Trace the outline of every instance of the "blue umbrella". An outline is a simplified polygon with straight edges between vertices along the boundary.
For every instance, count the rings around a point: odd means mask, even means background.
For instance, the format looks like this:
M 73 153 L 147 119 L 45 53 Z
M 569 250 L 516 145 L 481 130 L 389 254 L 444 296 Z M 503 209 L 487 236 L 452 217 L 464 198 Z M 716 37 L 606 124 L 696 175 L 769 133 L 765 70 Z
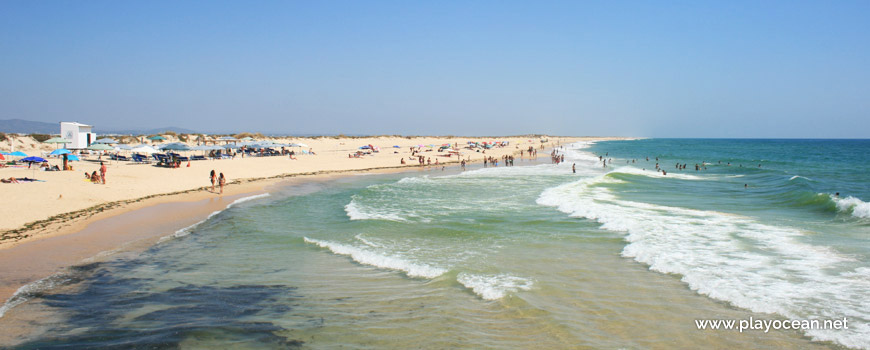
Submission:
M 16 151 L 16 152 L 9 153 L 9 155 L 21 157 L 26 157 L 28 156 L 24 153 L 20 151 Z
M 50 155 L 59 155 L 72 153 L 69 150 L 65 149 L 58 149 L 56 150 L 51 152 Z
M 393 148 L 402 148 L 400 146 L 396 145 L 394 145 Z
M 68 155 L 67 157 L 68 161 L 80 161 L 79 157 L 76 155 Z
M 163 150 L 171 150 L 182 151 L 186 151 L 190 150 L 190 147 L 185 144 L 181 143 L 172 143 L 164 145 L 160 148 Z
M 30 157 L 28 157 L 21 159 L 21 161 L 26 162 L 35 163 L 39 163 L 46 162 L 46 160 L 40 157 L 32 156 Z

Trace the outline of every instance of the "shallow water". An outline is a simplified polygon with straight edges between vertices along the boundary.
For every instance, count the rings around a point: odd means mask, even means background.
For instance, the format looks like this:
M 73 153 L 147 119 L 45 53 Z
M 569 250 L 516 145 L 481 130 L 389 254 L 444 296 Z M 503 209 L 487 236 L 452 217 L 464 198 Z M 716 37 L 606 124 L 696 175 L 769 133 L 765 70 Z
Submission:
M 559 165 L 518 159 L 517 166 L 356 177 L 284 188 L 262 196 L 239 202 L 199 224 L 173 234 L 144 253 L 80 267 L 48 288 L 35 288 L 0 321 L 25 319 L 37 333 L 15 345 L 20 348 L 86 347 L 91 348 L 339 348 L 700 348 L 870 348 L 870 273 L 867 204 L 870 194 L 868 141 L 695 140 L 639 140 L 565 146 L 566 163 Z M 849 318 L 850 330 L 772 331 L 697 330 L 696 319 L 750 319 Z M 616 167 L 603 168 L 595 155 L 608 153 Z M 653 172 L 656 155 L 668 176 Z M 708 161 L 707 170 L 695 171 L 693 164 Z M 676 162 L 690 163 L 687 170 L 676 171 Z

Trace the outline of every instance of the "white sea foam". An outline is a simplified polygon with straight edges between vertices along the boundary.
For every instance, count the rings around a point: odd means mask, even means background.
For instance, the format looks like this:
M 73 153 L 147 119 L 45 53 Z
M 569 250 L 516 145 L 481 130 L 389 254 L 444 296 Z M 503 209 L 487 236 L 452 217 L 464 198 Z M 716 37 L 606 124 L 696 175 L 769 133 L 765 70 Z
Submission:
M 855 217 L 860 218 L 870 218 L 870 203 L 861 200 L 855 197 L 850 196 L 845 198 L 837 198 L 832 196 L 833 201 L 834 200 L 839 211 L 844 213 L 848 213 Z
M 351 220 L 385 220 L 403 222 L 408 221 L 395 212 L 391 211 L 385 208 L 376 209 L 361 205 L 357 203 L 356 199 L 352 199 L 345 207 L 345 211 Z
M 270 196 L 271 195 L 268 193 L 256 195 L 240 198 L 229 204 L 223 209 L 215 211 L 210 214 L 204 219 L 200 221 L 188 226 L 178 230 L 172 234 L 162 237 L 158 240 L 157 244 L 163 243 L 170 240 L 186 236 L 190 234 L 192 230 L 206 222 L 213 217 L 230 208 L 237 204 L 245 202 L 256 199 L 263 198 Z
M 401 179 L 396 183 L 403 184 L 411 184 L 428 183 L 432 183 L 435 181 L 431 179 L 430 179 L 428 175 L 423 175 L 425 176 L 418 176 L 406 177 Z
M 237 199 L 225 207 L 228 209 L 238 204 L 257 199 L 262 198 L 268 197 L 271 195 L 268 193 L 264 193 L 262 194 L 254 195 Z
M 805 333 L 817 340 L 828 340 L 852 347 L 870 348 L 870 327 L 865 323 L 870 312 L 870 298 L 866 298 L 870 285 L 870 279 L 855 267 L 855 260 L 827 247 L 803 242 L 804 233 L 796 229 L 759 223 L 752 218 L 719 212 L 688 209 L 622 200 L 600 185 L 611 180 L 602 175 L 546 189 L 538 198 L 538 204 L 556 207 L 565 213 L 598 221 L 603 229 L 626 233 L 627 244 L 621 254 L 648 265 L 653 271 L 682 275 L 682 281 L 698 293 L 758 312 L 775 313 L 794 319 L 847 317 L 857 324 L 846 331 L 810 330 Z
M 520 290 L 530 290 L 534 284 L 532 280 L 506 274 L 487 275 L 483 274 L 473 274 L 462 272 L 457 275 L 457 281 L 485 300 L 497 300 L 503 298 L 509 293 L 514 293 Z
M 0 319 L 4 316 L 6 312 L 30 299 L 31 295 L 45 291 L 47 291 L 61 285 L 67 284 L 70 280 L 69 276 L 65 273 L 58 273 L 25 285 L 19 288 L 0 308 Z
M 362 234 L 358 234 L 355 236 L 355 240 L 356 239 L 367 245 L 371 247 L 377 248 L 381 248 L 382 246 L 378 244 L 372 242 L 363 237 Z
M 811 179 L 802 176 L 796 175 L 794 176 L 793 176 L 788 180 L 790 181 L 800 178 L 804 179 L 805 180 L 809 180 Z
M 670 172 L 666 175 L 664 175 L 660 172 L 651 169 L 649 170 L 644 170 L 629 166 L 620 166 L 611 172 L 618 173 L 622 173 L 626 174 L 639 175 L 656 178 L 673 178 L 685 180 L 704 180 L 704 178 L 699 176 L 694 175 Z
M 430 266 L 425 264 L 415 263 L 402 258 L 387 255 L 361 248 L 333 242 L 312 239 L 304 237 L 306 243 L 313 244 L 329 250 L 335 254 L 340 255 L 348 256 L 353 260 L 361 264 L 392 270 L 401 271 L 410 277 L 433 279 L 447 272 L 447 270 L 442 268 Z

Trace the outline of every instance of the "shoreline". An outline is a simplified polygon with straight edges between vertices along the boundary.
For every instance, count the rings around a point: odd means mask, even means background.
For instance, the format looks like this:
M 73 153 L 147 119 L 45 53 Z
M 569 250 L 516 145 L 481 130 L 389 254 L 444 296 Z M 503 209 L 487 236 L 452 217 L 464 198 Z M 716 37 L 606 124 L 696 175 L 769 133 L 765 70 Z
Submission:
M 133 199 L 102 203 L 88 208 L 61 214 L 31 223 L 21 228 L 5 231 L 2 235 L 14 232 L 22 237 L 12 242 L 0 242 L 0 298 L 3 302 L 0 308 L 5 308 L 23 287 L 62 272 L 70 267 L 111 257 L 120 252 L 138 252 L 157 244 L 160 239 L 204 220 L 212 213 L 224 210 L 237 199 L 269 192 L 270 188 L 285 187 L 367 173 L 375 174 L 430 171 L 438 166 L 458 166 L 459 159 L 451 159 L 440 164 L 423 166 L 411 164 L 363 168 L 333 169 L 237 179 L 227 184 L 224 195 L 218 195 L 204 187 L 166 193 L 159 193 Z M 571 138 L 547 146 L 538 157 L 546 158 L 551 150 L 561 144 L 626 139 L 622 138 Z M 509 148 L 485 155 L 497 157 L 518 153 L 518 149 Z M 481 153 L 475 153 L 476 157 L 469 164 L 482 163 Z
M 233 186 L 226 186 L 224 195 L 215 198 L 212 192 L 203 188 L 167 194 L 158 194 L 121 204 L 107 203 L 111 208 L 91 214 L 75 212 L 71 213 L 73 222 L 64 222 L 57 218 L 42 227 L 47 230 L 57 228 L 53 232 L 29 237 L 0 247 L 0 293 L 1 307 L 12 301 L 21 288 L 61 272 L 65 269 L 84 263 L 95 262 L 121 252 L 139 252 L 157 244 L 162 239 L 207 219 L 213 212 L 226 210 L 236 200 L 266 193 L 271 189 L 289 187 L 310 183 L 334 180 L 343 177 L 369 173 L 382 174 L 421 171 L 429 171 L 432 167 L 399 166 L 381 168 L 336 170 L 297 174 L 286 174 L 272 177 L 235 180 Z M 152 221 L 147 219 L 160 217 Z

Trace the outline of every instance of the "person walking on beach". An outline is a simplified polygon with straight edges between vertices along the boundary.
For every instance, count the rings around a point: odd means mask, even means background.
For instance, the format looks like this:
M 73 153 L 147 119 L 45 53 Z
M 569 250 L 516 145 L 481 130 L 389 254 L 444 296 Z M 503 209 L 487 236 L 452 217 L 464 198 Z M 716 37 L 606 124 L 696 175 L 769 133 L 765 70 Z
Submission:
M 225 186 L 226 180 L 223 173 L 220 173 L 218 181 L 219 182 L 220 190 L 220 195 L 221 193 L 222 195 L 224 186 Z
M 100 165 L 101 165 L 100 170 L 100 175 L 102 182 L 102 184 L 105 184 L 105 175 L 107 171 L 107 168 L 103 162 L 101 160 Z
M 576 163 L 572 163 L 572 171 L 575 175 L 576 173 Z
M 214 170 L 211 170 L 210 175 L 210 179 L 212 187 L 212 192 L 216 191 L 215 190 L 216 174 Z

